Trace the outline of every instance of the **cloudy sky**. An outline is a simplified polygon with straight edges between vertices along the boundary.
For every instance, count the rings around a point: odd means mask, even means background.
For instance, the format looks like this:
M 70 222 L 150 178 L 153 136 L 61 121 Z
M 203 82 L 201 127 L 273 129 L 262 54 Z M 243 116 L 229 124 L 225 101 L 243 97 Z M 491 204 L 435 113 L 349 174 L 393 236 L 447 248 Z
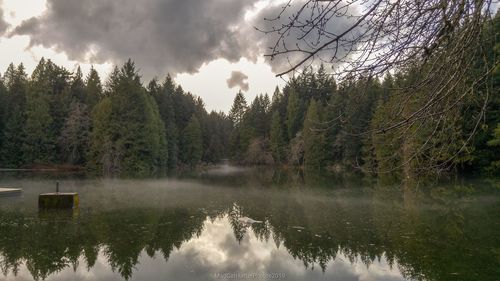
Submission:
M 4 72 L 9 63 L 23 63 L 30 74 L 40 58 L 45 57 L 72 70 L 79 64 L 86 73 L 92 64 L 104 78 L 115 64 L 119 65 L 131 57 L 141 70 L 144 82 L 155 76 L 162 80 L 167 73 L 171 73 L 183 88 L 203 98 L 208 109 L 228 111 L 238 90 L 243 90 L 249 101 L 262 92 L 272 94 L 276 85 L 283 86 L 283 80 L 274 76 L 280 65 L 269 65 L 262 56 L 271 39 L 254 30 L 255 25 L 265 25 L 263 19 L 266 15 L 274 13 L 280 9 L 280 0 L 126 0 L 0 0 L 0 72 Z

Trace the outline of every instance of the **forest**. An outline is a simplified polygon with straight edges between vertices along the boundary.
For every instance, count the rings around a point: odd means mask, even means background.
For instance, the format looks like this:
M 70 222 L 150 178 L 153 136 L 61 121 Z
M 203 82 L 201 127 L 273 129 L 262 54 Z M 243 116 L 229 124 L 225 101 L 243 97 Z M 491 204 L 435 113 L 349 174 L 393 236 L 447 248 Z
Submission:
M 475 69 L 467 70 L 471 81 L 478 76 L 485 64 L 497 66 L 482 83 L 474 86 L 474 95 L 457 101 L 457 105 L 438 116 L 426 116 L 417 122 L 398 127 L 390 124 L 408 123 L 409 117 L 419 106 L 427 102 L 427 93 L 432 91 L 432 83 L 411 92 L 413 85 L 425 79 L 426 70 L 416 65 L 377 77 L 335 80 L 325 66 L 306 67 L 297 75 L 291 76 L 283 88 L 277 88 L 272 95 L 260 94 L 252 101 L 247 101 L 243 92 L 238 92 L 229 113 L 207 112 L 202 99 L 186 91 L 168 75 L 162 80 L 154 79 L 144 84 L 133 61 L 129 60 L 120 68 L 116 67 L 105 81 L 94 68 L 85 78 L 79 67 L 73 72 L 42 58 L 31 75 L 27 74 L 23 65 L 10 64 L 0 81 L 0 168 L 38 168 L 42 167 L 83 168 L 103 174 L 143 175 L 220 162 L 224 158 L 241 165 L 271 165 L 302 168 L 311 170 L 358 171 L 368 174 L 399 173 L 407 177 L 448 173 L 498 173 L 500 168 L 500 68 L 498 64 L 500 19 L 498 15 L 486 23 L 483 46 L 487 56 L 475 62 Z M 483 110 L 479 120 L 472 118 Z M 455 81 L 464 84 L 469 81 Z

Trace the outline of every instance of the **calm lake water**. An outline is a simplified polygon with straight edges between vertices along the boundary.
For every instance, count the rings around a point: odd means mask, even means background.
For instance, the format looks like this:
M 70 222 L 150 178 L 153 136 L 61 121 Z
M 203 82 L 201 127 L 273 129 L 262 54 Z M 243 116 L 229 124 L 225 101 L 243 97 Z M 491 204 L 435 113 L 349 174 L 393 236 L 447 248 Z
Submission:
M 0 186 L 23 187 L 24 193 L 17 197 L 0 197 L 0 280 L 325 280 L 500 280 L 500 180 L 456 181 L 435 186 L 421 185 L 411 187 L 394 184 L 371 182 L 355 177 L 350 178 L 324 177 L 222 167 L 192 177 L 155 179 L 96 179 L 68 175 L 0 173 Z M 61 191 L 77 191 L 80 196 L 80 208 L 70 211 L 39 211 L 37 207 L 38 193 L 54 191 L 56 178 L 61 181 Z

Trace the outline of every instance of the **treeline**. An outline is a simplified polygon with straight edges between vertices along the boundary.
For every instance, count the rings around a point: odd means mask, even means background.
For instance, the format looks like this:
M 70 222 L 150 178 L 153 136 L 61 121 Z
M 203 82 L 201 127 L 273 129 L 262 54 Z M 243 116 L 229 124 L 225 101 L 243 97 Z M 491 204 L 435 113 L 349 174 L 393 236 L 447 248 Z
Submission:
M 18 66 L 10 65 L 0 81 L 0 168 L 41 167 L 59 165 L 86 167 L 106 174 L 115 173 L 145 175 L 182 166 L 193 166 L 201 162 L 216 162 L 225 156 L 232 123 L 225 114 L 215 112 L 207 113 L 202 100 L 185 91 L 174 83 L 170 75 L 161 83 L 155 79 L 144 88 L 133 61 L 128 60 L 120 69 L 116 67 L 104 84 L 94 68 L 84 78 L 79 67 L 72 73 L 48 60 L 42 59 L 29 78 L 22 64 Z
M 445 100 L 444 97 L 430 105 L 433 86 L 441 81 L 427 81 L 431 76 L 435 80 L 441 79 L 435 69 L 412 66 L 392 74 L 388 73 L 383 78 L 347 79 L 337 84 L 322 66 L 316 71 L 308 67 L 299 75 L 292 78 L 282 90 L 276 89 L 270 102 L 268 96 L 259 96 L 249 106 L 240 92 L 235 99 L 229 115 L 235 127 L 231 137 L 232 158 L 243 163 L 256 164 L 284 163 L 290 165 L 298 165 L 313 170 L 322 170 L 326 168 L 337 171 L 358 170 L 374 174 L 397 174 L 410 177 L 448 172 L 477 172 L 498 173 L 500 169 L 500 69 L 499 65 L 500 45 L 498 41 L 500 26 L 500 15 L 486 25 L 483 41 L 484 57 L 474 58 L 474 67 L 468 71 L 466 80 L 455 79 L 452 83 L 460 83 L 464 92 L 471 91 L 461 100 Z M 426 115 L 420 112 L 424 106 L 434 106 L 440 115 Z M 475 85 L 479 75 L 492 66 L 497 68 Z M 436 56 L 443 54 L 446 50 L 442 50 Z M 449 68 L 443 63 L 442 68 Z
M 410 66 L 395 73 L 388 73 L 382 78 L 346 79 L 338 84 L 322 65 L 318 70 L 307 68 L 299 75 L 290 79 L 283 89 L 276 88 L 271 100 L 267 94 L 257 96 L 249 106 L 243 93 L 239 92 L 228 115 L 220 112 L 207 112 L 201 99 L 185 91 L 168 76 L 161 82 L 154 78 L 144 87 L 134 63 L 129 60 L 120 68 L 115 68 L 104 84 L 93 68 L 85 79 L 79 68 L 73 73 L 43 58 L 29 78 L 22 64 L 16 67 L 11 63 L 0 82 L 0 168 L 13 168 L 49 165 L 69 165 L 88 168 L 106 174 L 133 174 L 146 175 L 160 171 L 173 170 L 181 166 L 194 167 L 201 163 L 215 163 L 225 158 L 247 165 L 285 165 L 302 166 L 312 170 L 359 170 L 372 174 L 395 173 L 408 177 L 452 171 L 478 171 L 496 173 L 500 172 L 500 77 L 498 32 L 500 28 L 500 16 L 495 16 L 485 28 L 483 43 L 483 57 L 471 57 L 475 66 L 468 70 L 468 78 L 445 82 L 462 84 L 464 91 L 471 91 L 458 100 L 445 98 L 462 95 L 445 95 L 432 101 L 429 93 L 433 93 L 435 84 L 441 82 L 438 72 L 431 67 Z M 438 114 L 425 115 L 421 109 L 431 105 Z M 495 66 L 488 76 L 478 80 L 485 70 Z M 442 50 L 436 54 L 439 65 L 439 55 L 448 51 Z M 441 69 L 448 67 L 442 62 Z M 430 76 L 436 81 L 428 81 Z

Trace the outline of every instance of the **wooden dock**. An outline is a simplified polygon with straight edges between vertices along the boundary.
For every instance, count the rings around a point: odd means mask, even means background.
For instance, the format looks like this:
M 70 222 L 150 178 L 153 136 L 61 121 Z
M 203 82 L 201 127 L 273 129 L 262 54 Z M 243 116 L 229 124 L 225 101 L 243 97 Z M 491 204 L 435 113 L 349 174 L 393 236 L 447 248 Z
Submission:
M 16 188 L 0 188 L 0 197 L 3 196 L 11 196 L 20 195 L 22 193 L 22 189 Z
M 77 193 L 68 193 L 57 192 L 53 193 L 45 193 L 39 195 L 39 209 L 66 209 L 77 208 L 79 204 L 79 198 Z

